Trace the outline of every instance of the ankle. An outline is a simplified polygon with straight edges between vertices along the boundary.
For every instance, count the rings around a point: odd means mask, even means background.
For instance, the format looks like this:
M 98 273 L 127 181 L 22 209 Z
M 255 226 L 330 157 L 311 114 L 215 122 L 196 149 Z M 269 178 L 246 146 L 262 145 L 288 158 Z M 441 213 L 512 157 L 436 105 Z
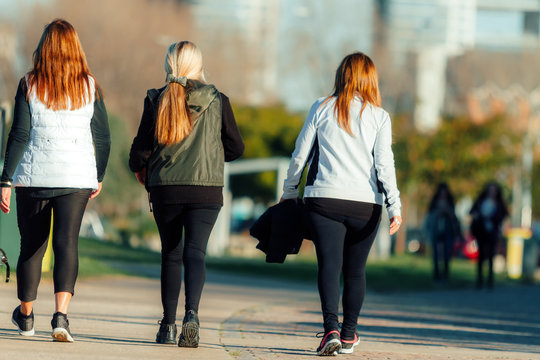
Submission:
M 19 310 L 21 314 L 28 317 L 28 316 L 32 315 L 33 309 L 33 305 L 30 303 L 21 302 L 21 304 Z
M 27 313 L 23 312 L 22 308 L 19 312 L 22 317 L 27 318 L 32 316 L 32 311 L 29 312 L 31 313 Z

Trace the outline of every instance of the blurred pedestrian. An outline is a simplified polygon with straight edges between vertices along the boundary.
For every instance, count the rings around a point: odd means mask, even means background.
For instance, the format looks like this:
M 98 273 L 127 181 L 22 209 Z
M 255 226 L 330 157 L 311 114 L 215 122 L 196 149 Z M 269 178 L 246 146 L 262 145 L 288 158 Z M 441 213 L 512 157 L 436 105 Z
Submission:
M 479 254 L 477 268 L 477 287 L 482 289 L 483 283 L 483 265 L 486 260 L 488 263 L 488 279 L 487 284 L 488 288 L 492 289 L 494 284 L 493 267 L 493 260 L 498 243 L 502 236 L 502 225 L 503 221 L 508 214 L 507 209 L 502 197 L 502 191 L 500 187 L 497 183 L 491 182 L 486 185 L 474 204 L 470 212 L 472 216 L 471 231 L 477 241 Z
M 73 294 L 78 271 L 78 238 L 82 219 L 88 200 L 94 198 L 100 193 L 110 150 L 110 137 L 107 114 L 100 89 L 89 68 L 77 34 L 71 24 L 64 20 L 56 19 L 46 26 L 33 57 L 33 68 L 20 81 L 15 99 L 14 117 L 7 145 L 4 168 L 0 182 L 2 187 L 1 209 L 5 214 L 10 211 L 11 188 L 16 187 L 17 216 L 21 240 L 20 254 L 17 267 L 17 293 L 21 304 L 13 312 L 12 321 L 17 327 L 21 335 L 29 336 L 34 334 L 34 323 L 33 304 L 36 298 L 41 275 L 42 260 L 46 250 L 51 226 L 51 214 L 54 213 L 52 236 L 52 246 L 55 256 L 53 276 L 55 299 L 55 311 L 51 324 L 53 329 L 52 336 L 56 341 L 73 342 L 67 318 L 68 307 Z
M 281 200 L 298 198 L 298 185 L 304 167 L 309 161 L 309 168 L 304 196 L 318 260 L 318 285 L 322 308 L 324 327 L 322 340 L 317 350 L 317 355 L 334 355 L 338 353 L 352 353 L 359 340 L 356 327 L 365 292 L 365 265 L 379 225 L 383 203 L 385 203 L 390 217 L 390 234 L 397 232 L 402 222 L 399 194 L 396 182 L 393 153 L 391 148 L 392 140 L 391 120 L 387 112 L 380 107 L 381 102 L 375 65 L 367 55 L 358 52 L 346 56 L 337 69 L 333 95 L 318 99 L 313 105 L 298 137 L 284 185 L 284 194 Z M 343 271 L 344 282 L 343 299 L 343 324 L 340 332 L 338 325 L 338 312 L 340 293 L 340 275 Z
M 178 347 L 199 347 L 199 321 L 198 316 L 199 304 L 205 280 L 205 254 L 209 237 L 223 203 L 222 189 L 224 184 L 224 161 L 231 161 L 243 155 L 244 147 L 228 98 L 213 86 L 206 83 L 203 70 L 202 54 L 194 44 L 187 40 L 170 45 L 165 58 L 166 87 L 148 90 L 139 129 L 131 148 L 129 164 L 141 184 L 145 185 L 148 190 L 155 220 L 157 224 L 162 244 L 161 293 L 163 316 L 156 338 L 157 343 L 176 344 L 177 328 L 175 324 L 178 300 L 182 279 L 182 264 L 185 271 L 185 313 Z
M 461 241 L 462 237 L 460 225 L 455 213 L 455 208 L 454 199 L 449 187 L 445 182 L 438 185 L 438 186 L 431 200 L 425 226 L 429 237 L 431 241 L 434 270 L 434 278 L 436 281 L 441 280 L 448 280 L 449 276 L 449 265 L 456 241 Z M 443 271 L 441 275 L 440 264 L 441 257 L 443 262 Z

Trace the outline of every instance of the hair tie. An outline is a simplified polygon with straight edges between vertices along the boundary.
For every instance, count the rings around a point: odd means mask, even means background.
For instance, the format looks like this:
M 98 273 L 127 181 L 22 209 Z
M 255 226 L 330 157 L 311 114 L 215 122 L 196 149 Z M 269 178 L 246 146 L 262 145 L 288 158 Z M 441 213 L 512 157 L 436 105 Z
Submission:
M 187 78 L 184 76 L 182 76 L 178 77 L 171 74 L 167 74 L 167 76 L 166 81 L 169 83 L 177 83 L 184 87 L 187 85 Z

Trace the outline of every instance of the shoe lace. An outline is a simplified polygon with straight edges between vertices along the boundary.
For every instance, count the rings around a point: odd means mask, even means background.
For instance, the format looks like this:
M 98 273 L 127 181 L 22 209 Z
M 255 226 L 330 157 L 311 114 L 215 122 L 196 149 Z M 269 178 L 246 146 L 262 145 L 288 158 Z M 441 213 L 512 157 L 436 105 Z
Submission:
M 315 337 L 318 338 L 322 338 L 329 334 L 330 333 L 334 331 L 338 331 L 336 330 L 331 330 L 333 331 L 325 332 L 324 331 L 316 333 Z M 338 332 L 339 334 L 339 331 Z

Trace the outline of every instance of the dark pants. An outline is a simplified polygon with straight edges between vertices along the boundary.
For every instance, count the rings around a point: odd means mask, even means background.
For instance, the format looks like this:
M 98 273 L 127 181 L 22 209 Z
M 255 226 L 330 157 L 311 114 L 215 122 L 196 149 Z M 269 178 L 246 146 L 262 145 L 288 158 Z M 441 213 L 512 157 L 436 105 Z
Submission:
M 449 265 L 453 250 L 454 242 L 453 235 L 451 231 L 447 233 L 443 233 L 433 236 L 432 238 L 434 273 L 434 279 L 448 279 L 449 275 Z M 441 277 L 440 264 L 441 256 L 443 261 L 443 273 Z
M 17 194 L 17 216 L 21 239 L 21 249 L 17 267 L 17 284 L 18 298 L 22 301 L 28 302 L 36 300 L 37 291 L 41 276 L 42 260 L 46 250 L 51 226 L 51 211 L 55 212 L 52 233 L 52 245 L 55 259 L 53 272 L 54 292 L 69 292 L 73 294 L 78 271 L 78 238 L 83 215 L 92 190 L 81 190 L 74 193 L 50 198 L 33 198 L 21 192 Z
M 496 246 L 499 234 L 495 232 L 496 233 L 484 233 L 477 237 L 478 249 L 479 253 L 477 267 L 477 287 L 480 288 L 483 286 L 483 265 L 487 260 L 488 264 L 488 280 L 487 284 L 489 288 L 492 288 L 494 284 L 493 263 L 493 259 L 495 254 Z
M 352 217 L 328 213 L 324 215 L 310 210 L 308 215 L 314 238 L 318 263 L 318 285 L 321 302 L 325 332 L 338 330 L 338 312 L 340 292 L 340 274 L 343 273 L 344 286 L 343 295 L 343 324 L 340 336 L 345 339 L 353 339 L 356 328 L 358 316 L 362 306 L 366 289 L 365 267 L 370 249 L 376 236 L 377 230 L 380 220 L 380 211 L 374 211 L 369 220 L 363 220 Z
M 219 204 L 154 204 L 154 215 L 160 235 L 162 246 L 161 286 L 161 296 L 164 313 L 163 322 L 170 324 L 175 324 L 178 301 L 182 280 L 182 264 L 185 270 L 184 278 L 185 282 L 185 309 L 198 311 L 199 304 L 205 280 L 205 254 L 209 237 L 221 207 Z

